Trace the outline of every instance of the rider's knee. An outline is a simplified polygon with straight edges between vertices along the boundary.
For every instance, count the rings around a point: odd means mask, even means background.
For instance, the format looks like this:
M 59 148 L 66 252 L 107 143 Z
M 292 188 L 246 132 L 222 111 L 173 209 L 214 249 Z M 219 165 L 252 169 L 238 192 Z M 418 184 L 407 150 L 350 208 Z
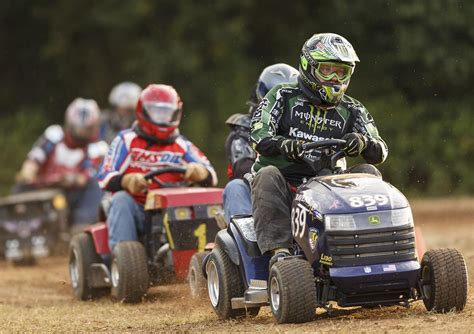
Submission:
M 128 192 L 124 191 L 119 191 L 115 193 L 114 193 L 112 197 L 110 206 L 111 208 L 116 206 L 120 207 L 127 206 L 131 206 L 135 205 L 135 201 L 134 199 Z
M 247 189 L 248 187 L 246 183 L 241 179 L 236 179 L 232 180 L 228 183 L 227 184 L 224 189 L 224 194 L 228 194 L 234 192 L 232 191 L 238 190 Z
M 273 166 L 266 166 L 259 170 L 255 177 L 255 179 L 260 178 L 273 177 L 277 177 L 281 176 L 281 172 L 280 171 L 277 167 Z

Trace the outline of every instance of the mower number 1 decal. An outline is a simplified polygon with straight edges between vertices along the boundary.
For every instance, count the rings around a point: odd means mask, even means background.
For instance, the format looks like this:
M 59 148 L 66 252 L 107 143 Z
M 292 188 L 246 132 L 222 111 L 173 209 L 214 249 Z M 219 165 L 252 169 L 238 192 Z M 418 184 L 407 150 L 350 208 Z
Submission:
M 204 251 L 207 242 L 206 235 L 206 224 L 202 223 L 204 224 L 200 224 L 194 231 L 194 236 L 196 236 L 198 240 L 198 251 Z
M 299 204 L 294 208 L 293 209 L 291 215 L 292 228 L 293 236 L 296 237 L 303 238 L 303 237 L 305 230 L 306 220 L 306 216 L 308 211 L 305 207 L 300 204 Z
M 375 195 L 371 195 L 353 196 L 349 198 L 350 206 L 353 207 L 368 207 L 376 205 L 381 206 L 386 205 L 388 202 L 388 197 L 385 195 L 381 194 L 377 194 Z

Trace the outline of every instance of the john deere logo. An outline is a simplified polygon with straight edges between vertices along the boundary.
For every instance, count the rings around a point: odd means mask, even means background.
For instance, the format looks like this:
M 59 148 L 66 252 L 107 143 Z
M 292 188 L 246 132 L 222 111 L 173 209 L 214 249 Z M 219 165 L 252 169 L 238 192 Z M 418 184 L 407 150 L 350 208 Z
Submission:
M 371 216 L 367 219 L 369 220 L 369 224 L 374 225 L 379 225 L 381 223 L 380 218 L 379 216 Z

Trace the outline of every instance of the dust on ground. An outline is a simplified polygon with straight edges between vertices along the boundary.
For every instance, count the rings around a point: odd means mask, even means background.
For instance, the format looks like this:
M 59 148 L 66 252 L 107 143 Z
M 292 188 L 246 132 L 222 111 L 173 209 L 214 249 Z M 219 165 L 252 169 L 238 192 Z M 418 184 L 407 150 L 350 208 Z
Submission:
M 310 323 L 278 325 L 274 322 L 268 307 L 262 309 L 258 317 L 252 319 L 225 321 L 218 320 L 207 300 L 195 301 L 189 298 L 188 288 L 186 284 L 172 284 L 152 288 L 143 303 L 130 305 L 112 302 L 107 296 L 95 301 L 81 302 L 73 299 L 69 281 L 66 256 L 44 259 L 36 267 L 15 267 L 4 262 L 0 263 L 0 331 L 65 331 L 202 331 L 225 332 L 235 331 L 266 332 L 332 332 L 345 333 L 362 332 L 366 333 L 449 332 L 465 333 L 474 331 L 474 227 L 474 199 L 455 199 L 457 200 L 412 201 L 416 225 L 421 226 L 428 249 L 440 247 L 456 247 L 463 253 L 468 267 L 469 275 L 469 296 L 467 305 L 463 312 L 443 314 L 427 313 L 422 302 L 415 302 L 411 308 L 395 307 L 372 309 L 337 309 L 330 316 L 323 310 L 318 310 L 316 320 Z

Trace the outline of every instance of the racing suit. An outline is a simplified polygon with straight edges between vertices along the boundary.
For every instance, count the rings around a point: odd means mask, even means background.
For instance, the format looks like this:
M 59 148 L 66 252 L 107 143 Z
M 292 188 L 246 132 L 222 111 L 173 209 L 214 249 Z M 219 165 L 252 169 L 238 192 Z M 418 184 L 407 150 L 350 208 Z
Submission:
M 122 131 L 113 141 L 98 176 L 99 184 L 102 189 L 114 193 L 108 210 L 107 222 L 109 229 L 109 245 L 111 250 L 119 241 L 135 241 L 144 231 L 144 206 L 146 194 L 131 194 L 122 189 L 121 182 L 123 175 L 130 173 L 141 173 L 145 174 L 158 168 L 167 167 L 184 167 L 189 163 L 194 162 L 202 164 L 209 172 L 208 177 L 199 184 L 203 186 L 217 185 L 217 176 L 209 161 L 199 149 L 177 131 L 167 141 L 161 141 L 148 136 L 142 132 L 137 125 L 132 128 Z M 160 181 L 168 183 L 179 183 L 184 181 L 182 174 L 169 173 L 156 176 Z M 148 188 L 153 189 L 160 188 L 156 182 L 151 182 Z
M 223 203 L 225 220 L 229 223 L 232 216 L 236 214 L 252 214 L 250 189 L 248 183 L 244 181 L 244 175 L 249 173 L 256 157 L 256 153 L 251 147 L 249 142 L 250 130 L 250 114 L 234 114 L 227 119 L 226 124 L 230 125 L 231 131 L 227 138 L 225 145 L 226 154 L 229 162 L 227 171 L 230 182 L 225 186 L 223 194 Z
M 52 125 L 47 128 L 44 133 L 36 142 L 28 155 L 28 159 L 35 162 L 39 167 L 38 173 L 36 177 L 36 182 L 48 186 L 62 185 L 66 183 L 80 175 L 86 178 L 87 182 L 85 186 L 79 187 L 75 186 L 67 187 L 65 193 L 71 215 L 71 223 L 75 225 L 84 224 L 90 224 L 95 222 L 101 198 L 103 194 L 99 187 L 94 177 L 95 172 L 94 168 L 105 152 L 107 145 L 103 142 L 97 142 L 82 146 L 75 146 L 72 141 L 68 139 L 60 125 Z
M 373 119 L 364 106 L 358 101 L 346 95 L 334 109 L 322 109 L 309 102 L 296 83 L 275 86 L 265 97 L 254 114 L 251 121 L 251 139 L 254 149 L 259 153 L 252 170 L 255 176 L 252 186 L 253 213 L 258 244 L 262 253 L 279 248 L 291 248 L 293 244 L 290 222 L 290 211 L 296 187 L 315 175 L 310 166 L 300 161 L 289 161 L 280 152 L 281 142 L 286 139 L 296 139 L 305 142 L 313 142 L 331 138 L 335 139 L 342 138 L 346 133 L 355 132 L 365 136 L 367 146 L 361 154 L 368 164 L 382 163 L 386 158 L 388 151 L 386 144 L 379 135 Z M 376 168 L 370 165 L 361 165 L 357 172 L 371 170 Z M 356 172 L 355 168 L 346 172 Z

